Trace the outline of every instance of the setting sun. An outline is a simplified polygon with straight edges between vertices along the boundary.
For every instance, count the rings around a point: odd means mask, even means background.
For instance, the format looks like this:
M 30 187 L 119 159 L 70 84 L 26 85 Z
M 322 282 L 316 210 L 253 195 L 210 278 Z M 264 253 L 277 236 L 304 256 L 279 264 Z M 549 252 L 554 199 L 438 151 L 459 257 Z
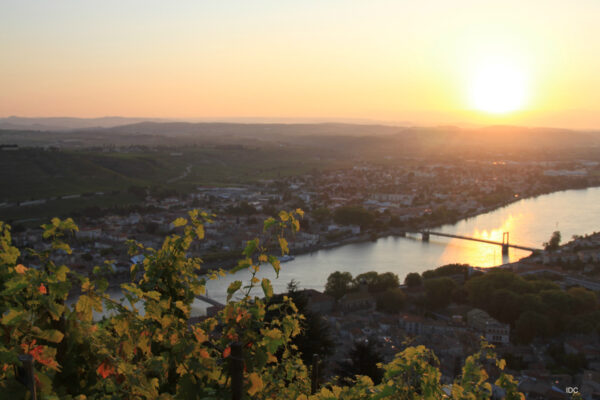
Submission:
M 469 91 L 471 106 L 477 110 L 489 113 L 502 114 L 522 110 L 526 104 L 528 92 L 526 75 L 523 70 L 505 61 L 495 61 L 482 64 L 477 69 L 470 83 Z

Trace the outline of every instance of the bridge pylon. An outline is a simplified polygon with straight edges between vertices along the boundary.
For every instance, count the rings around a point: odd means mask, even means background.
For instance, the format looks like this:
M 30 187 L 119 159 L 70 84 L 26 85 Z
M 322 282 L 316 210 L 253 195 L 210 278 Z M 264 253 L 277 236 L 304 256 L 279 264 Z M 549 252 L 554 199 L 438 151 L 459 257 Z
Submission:
M 502 254 L 504 255 L 508 255 L 509 253 L 509 232 L 503 232 L 502 245 Z
M 422 241 L 427 242 L 429 241 L 430 235 L 429 231 L 423 231 L 421 232 L 422 236 Z

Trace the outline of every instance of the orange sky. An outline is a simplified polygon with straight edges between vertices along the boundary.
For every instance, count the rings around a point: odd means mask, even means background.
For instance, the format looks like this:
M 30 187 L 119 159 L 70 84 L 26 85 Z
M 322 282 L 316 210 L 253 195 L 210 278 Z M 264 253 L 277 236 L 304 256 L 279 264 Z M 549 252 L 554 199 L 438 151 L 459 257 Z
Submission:
M 188 1 L 166 2 L 142 1 L 50 1 L 30 2 L 5 0 L 0 3 L 0 116 L 68 116 L 91 117 L 110 115 L 177 118 L 275 117 L 300 118 L 360 118 L 387 121 L 407 121 L 417 124 L 468 123 L 502 123 L 600 129 L 600 2 L 595 0 L 575 1 L 541 0 L 490 2 L 475 0 L 425 0 L 417 2 L 332 0 L 328 1 L 230 1 L 208 2 Z M 484 64 L 506 63 L 523 79 L 516 90 L 523 91 L 525 99 L 517 112 L 490 114 L 476 109 L 483 107 L 472 100 L 472 87 Z M 479 91 L 492 103 L 499 96 L 484 85 Z

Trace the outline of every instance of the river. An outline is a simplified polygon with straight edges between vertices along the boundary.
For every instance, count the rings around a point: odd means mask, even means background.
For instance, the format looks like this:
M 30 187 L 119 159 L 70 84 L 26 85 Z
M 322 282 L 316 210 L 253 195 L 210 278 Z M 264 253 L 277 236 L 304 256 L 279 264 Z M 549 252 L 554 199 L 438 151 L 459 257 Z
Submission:
M 406 237 L 384 237 L 372 242 L 356 243 L 296 256 L 293 261 L 282 263 L 278 279 L 270 265 L 263 266 L 258 276 L 269 278 L 276 293 L 284 292 L 288 283 L 293 279 L 297 281 L 300 287 L 323 290 L 328 276 L 335 271 L 346 271 L 355 276 L 361 273 L 371 271 L 396 273 L 401 280 L 410 272 L 420 272 L 450 263 L 467 263 L 474 266 L 489 267 L 515 261 L 531 253 L 511 248 L 508 256 L 503 256 L 500 246 L 465 240 L 431 236 L 429 242 L 423 242 L 418 234 Z M 493 211 L 460 221 L 455 224 L 442 226 L 431 230 L 501 242 L 503 232 L 510 232 L 510 243 L 535 248 L 542 248 L 543 242 L 548 241 L 554 231 L 560 230 L 564 242 L 569 241 L 573 235 L 589 234 L 600 230 L 600 187 L 586 189 L 562 191 L 518 201 Z M 207 283 L 207 296 L 224 304 L 226 298 L 226 289 L 233 280 L 240 280 L 247 284 L 251 278 L 249 272 L 242 271 Z M 192 315 L 201 315 L 205 313 L 206 303 L 196 299 L 193 305 Z M 111 296 L 117 299 L 122 297 L 119 290 L 110 291 Z M 254 293 L 262 297 L 262 291 L 259 286 Z
M 271 266 L 264 266 L 259 275 L 271 279 L 275 292 L 283 292 L 292 279 L 298 281 L 301 288 L 323 289 L 329 274 L 335 271 L 348 271 L 354 276 L 367 271 L 395 272 L 402 281 L 408 272 L 420 272 L 450 263 L 467 263 L 474 266 L 489 267 L 517 260 L 531 253 L 510 248 L 508 257 L 502 255 L 500 246 L 464 240 L 432 236 L 429 242 L 423 242 L 418 234 L 407 237 L 384 237 L 372 242 L 351 244 L 297 256 L 293 261 L 282 263 L 278 280 Z M 573 235 L 589 234 L 600 230 L 600 187 L 586 189 L 562 191 L 518 201 L 499 209 L 432 230 L 502 242 L 502 232 L 510 232 L 510 243 L 541 249 L 543 242 L 548 241 L 553 231 L 560 230 L 564 242 L 569 241 Z M 244 271 L 207 283 L 207 295 L 218 301 L 225 302 L 227 285 L 235 280 L 249 281 L 249 273 Z M 202 302 L 196 302 L 195 308 L 205 308 Z

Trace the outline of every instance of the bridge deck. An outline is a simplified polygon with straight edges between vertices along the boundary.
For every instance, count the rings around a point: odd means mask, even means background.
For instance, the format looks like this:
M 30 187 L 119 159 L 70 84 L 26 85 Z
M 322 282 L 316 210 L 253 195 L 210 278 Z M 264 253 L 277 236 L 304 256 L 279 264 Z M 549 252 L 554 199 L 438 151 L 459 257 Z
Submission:
M 504 243 L 490 240 L 471 237 L 444 233 L 440 232 L 426 231 L 431 235 L 468 240 L 497 245 L 501 246 L 505 245 Z M 542 251 L 539 249 L 509 243 L 508 246 L 509 247 L 529 251 Z
M 224 306 L 223 304 L 215 300 L 203 295 L 196 295 L 196 298 L 210 304 L 214 306 Z

